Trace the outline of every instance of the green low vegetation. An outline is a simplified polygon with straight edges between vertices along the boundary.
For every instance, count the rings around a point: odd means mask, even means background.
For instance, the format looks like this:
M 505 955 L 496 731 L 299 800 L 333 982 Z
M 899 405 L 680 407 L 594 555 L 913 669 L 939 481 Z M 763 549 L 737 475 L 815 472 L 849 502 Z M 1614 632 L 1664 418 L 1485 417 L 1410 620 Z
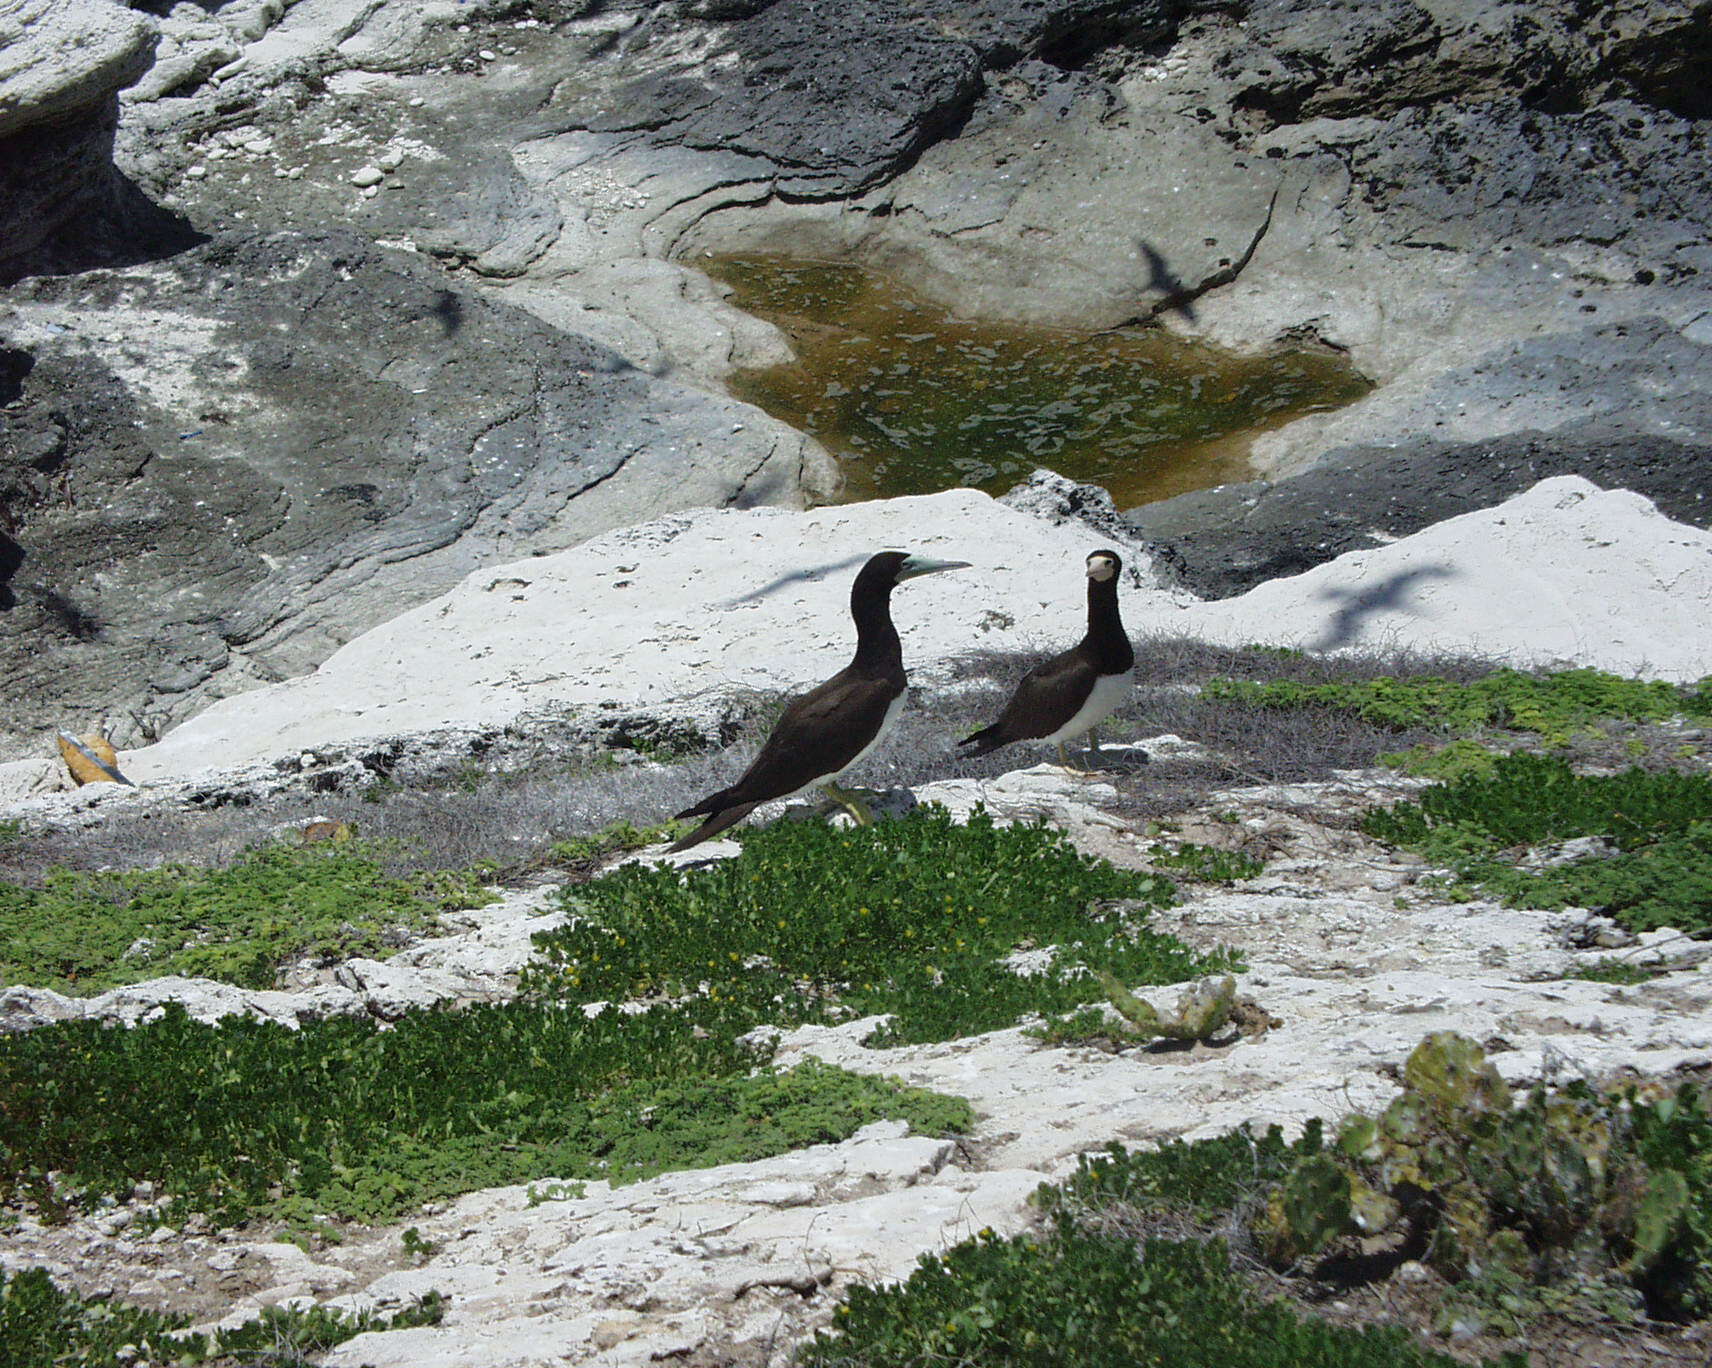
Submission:
M 1639 964 L 1612 957 L 1605 957 L 1596 961 L 1579 965 L 1567 976 L 1575 979 L 1607 983 L 1622 986 L 1632 986 L 1652 981 L 1668 970 L 1669 966 L 1661 964 Z
M 45 1270 L 35 1269 L 10 1274 L 0 1268 L 0 1362 L 8 1368 L 113 1368 L 127 1348 L 140 1360 L 159 1365 L 194 1365 L 227 1360 L 270 1364 L 274 1368 L 306 1368 L 309 1358 L 364 1332 L 439 1324 L 443 1313 L 443 1298 L 432 1292 L 395 1314 L 345 1313 L 319 1306 L 305 1311 L 269 1306 L 256 1320 L 211 1334 L 187 1333 L 188 1319 L 98 1299 L 88 1301 L 55 1285 Z
M 1537 675 L 1504 668 L 1465 684 L 1435 677 L 1369 679 L 1319 683 L 1284 680 L 1260 682 L 1215 677 L 1203 686 L 1203 697 L 1277 708 L 1312 706 L 1347 710 L 1374 724 L 1395 729 L 1431 727 L 1462 735 L 1497 728 L 1532 733 L 1553 745 L 1562 745 L 1575 733 L 1603 721 L 1662 722 L 1680 714 L 1701 719 L 1712 715 L 1712 682 L 1687 689 L 1667 682 L 1629 679 L 1588 668 Z
M 1438 1329 L 1460 1322 L 1518 1335 L 1542 1315 L 1631 1320 L 1641 1314 L 1682 1319 L 1712 1315 L 1712 1112 L 1706 1092 L 1687 1084 L 1670 1097 L 1599 1093 L 1582 1085 L 1534 1091 L 1519 1105 L 1472 1041 L 1443 1033 L 1426 1039 L 1407 1062 L 1404 1093 L 1381 1116 L 1353 1116 L 1330 1142 L 1317 1120 L 1291 1143 L 1274 1127 L 1261 1137 L 1238 1131 L 1210 1140 L 1084 1157 L 1072 1178 L 1037 1195 L 1047 1220 L 1042 1234 L 1002 1239 L 987 1233 L 923 1261 L 903 1285 L 854 1289 L 833 1325 L 798 1355 L 811 1368 L 935 1362 L 989 1366 L 1174 1364 L 1181 1368 L 1450 1365 L 1405 1328 L 1349 1329 L 1302 1317 L 1282 1301 L 1262 1301 L 1251 1280 L 1234 1272 L 1214 1231 L 1236 1231 L 1286 1271 L 1315 1270 L 1330 1279 L 1379 1275 L 1406 1258 L 1423 1258 L 1453 1284 Z M 1205 1232 L 1188 1239 L 1156 1238 L 1162 1229 Z M 1517 1352 L 1496 1362 L 1522 1368 L 1528 1357 Z
M 676 839 L 692 827 L 690 822 L 671 821 L 651 826 L 639 827 L 628 821 L 620 821 L 603 827 L 589 834 L 555 842 L 548 849 L 546 858 L 549 863 L 575 867 L 591 865 L 609 856 L 639 849 L 658 842 Z
M 524 977 L 527 992 L 561 1000 L 695 999 L 739 1028 L 891 1013 L 894 1023 L 876 1039 L 888 1043 L 939 1040 L 1006 1027 L 1027 1013 L 1053 1014 L 1105 997 L 1094 971 L 1108 972 L 1125 983 L 1170 983 L 1233 967 L 1229 953 L 1201 956 L 1144 925 L 1147 909 L 1168 905 L 1176 891 L 1164 876 L 1123 870 L 1077 852 L 1060 832 L 1041 826 L 998 826 L 981 811 L 960 826 L 942 809 L 930 807 L 865 828 L 845 830 L 820 822 L 782 822 L 746 833 L 741 856 L 698 870 L 628 866 L 566 892 L 573 923 L 537 938 L 542 953 Z M 1037 972 L 1019 973 L 1005 961 L 1013 951 L 1057 947 Z M 1126 898 L 1123 910 L 1099 910 Z
M 1712 776 L 1631 769 L 1615 775 L 1577 775 L 1563 759 L 1520 753 L 1496 759 L 1489 771 L 1469 773 L 1425 791 L 1420 797 L 1368 815 L 1362 825 L 1366 833 L 1452 867 L 1454 886 L 1468 896 L 1480 891 L 1509 905 L 1551 909 L 1574 905 L 1595 909 L 1638 931 L 1670 926 L 1698 936 L 1712 933 Z M 1549 868 L 1519 868 L 1507 854 L 1580 837 L 1604 837 L 1615 853 L 1586 855 Z
M 1042 1192 L 1046 1207 L 1088 1218 L 1120 1211 L 1141 1224 L 1162 1219 L 1212 1230 L 1236 1220 L 1280 1268 L 1334 1267 L 1341 1254 L 1422 1258 L 1454 1285 L 1440 1329 L 1459 1319 L 1510 1333 L 1543 1312 L 1632 1320 L 1642 1311 L 1662 1319 L 1712 1316 L 1712 1109 L 1707 1091 L 1689 1084 L 1664 1097 L 1598 1092 L 1582 1084 L 1533 1091 L 1519 1104 L 1472 1040 L 1442 1032 L 1426 1039 L 1406 1063 L 1403 1093 L 1382 1115 L 1350 1117 L 1330 1142 L 1317 1121 L 1291 1144 L 1275 1128 L 1258 1138 L 1239 1132 L 1208 1141 L 1086 1158 L 1063 1187 Z
M 1150 1239 L 1140 1248 L 1128 1235 L 1087 1228 L 1062 1215 L 1046 1235 L 1000 1238 L 987 1233 L 923 1260 L 905 1283 L 891 1288 L 855 1287 L 837 1313 L 834 1330 L 823 1332 L 799 1353 L 797 1362 L 810 1368 L 889 1368 L 904 1364 L 980 1365 L 984 1368 L 1133 1368 L 1140 1365 L 1204 1368 L 1451 1368 L 1458 1361 L 1424 1349 L 1405 1328 L 1344 1328 L 1302 1316 L 1281 1303 L 1262 1300 L 1250 1281 L 1233 1270 L 1220 1241 Z M 1524 1356 L 1502 1360 L 1508 1368 L 1524 1368 Z
M 1228 885 L 1257 876 L 1264 868 L 1264 861 L 1244 852 L 1184 841 L 1175 847 L 1159 844 L 1150 847 L 1149 855 L 1153 866 L 1176 872 L 1193 881 Z
M 1504 752 L 1493 750 L 1465 736 L 1441 745 L 1422 743 L 1405 751 L 1382 753 L 1376 758 L 1379 765 L 1399 770 L 1410 776 L 1445 781 L 1457 779 L 1469 774 L 1490 774 L 1496 762 Z
M 126 872 L 54 871 L 39 889 L 0 882 L 0 983 L 19 983 L 85 995 L 167 974 L 203 976 L 250 988 L 271 988 L 281 965 L 308 957 L 386 957 L 399 943 L 398 932 L 422 932 L 440 910 L 481 905 L 493 899 L 477 872 L 446 871 L 401 878 L 387 874 L 376 851 L 355 843 L 299 847 L 277 844 L 258 847 L 228 869 L 185 866 Z
M 692 1012 L 661 1007 L 634 1014 L 608 1009 L 591 1016 L 555 1005 L 510 1004 L 410 1014 L 387 1030 L 365 1020 L 335 1018 L 292 1029 L 236 1017 L 208 1026 L 171 1006 L 159 1020 L 131 1029 L 76 1022 L 0 1038 L 0 1150 L 8 1155 L 0 1200 L 27 1199 L 50 1218 L 107 1197 L 123 1200 L 148 1179 L 164 1200 L 163 1222 L 200 1210 L 222 1225 L 265 1216 L 311 1229 L 322 1216 L 374 1222 L 395 1217 L 426 1201 L 479 1188 L 550 1177 L 631 1179 L 666 1170 L 756 1159 L 808 1144 L 840 1140 L 876 1118 L 904 1118 L 920 1131 L 942 1135 L 968 1125 L 969 1109 L 959 1101 L 812 1063 L 782 1074 L 749 1072 L 762 1058 L 716 1021 L 711 1030 Z

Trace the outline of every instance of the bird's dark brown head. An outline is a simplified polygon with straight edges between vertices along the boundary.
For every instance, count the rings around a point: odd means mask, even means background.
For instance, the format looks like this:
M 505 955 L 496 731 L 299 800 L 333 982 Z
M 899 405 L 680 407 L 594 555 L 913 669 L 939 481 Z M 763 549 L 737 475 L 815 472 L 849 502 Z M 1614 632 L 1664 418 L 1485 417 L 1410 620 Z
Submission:
M 1115 579 L 1122 567 L 1121 559 L 1117 552 L 1107 549 L 1101 549 L 1090 554 L 1087 559 L 1087 574 L 1090 579 L 1103 582 Z
M 881 588 L 888 589 L 908 579 L 952 569 L 968 568 L 969 562 L 941 561 L 910 553 L 895 551 L 884 551 L 872 556 L 858 575 L 857 582 L 858 587 L 874 589 Z

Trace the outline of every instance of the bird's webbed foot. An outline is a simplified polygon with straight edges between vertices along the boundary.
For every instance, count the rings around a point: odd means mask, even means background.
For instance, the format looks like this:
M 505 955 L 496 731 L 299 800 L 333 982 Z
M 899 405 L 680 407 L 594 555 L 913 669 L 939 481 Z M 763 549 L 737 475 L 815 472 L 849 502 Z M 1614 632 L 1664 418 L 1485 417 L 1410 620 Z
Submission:
M 822 790 L 835 802 L 844 808 L 859 826 L 871 826 L 874 821 L 873 813 L 865 801 L 854 792 L 841 787 L 834 782 L 828 781 L 821 785 Z

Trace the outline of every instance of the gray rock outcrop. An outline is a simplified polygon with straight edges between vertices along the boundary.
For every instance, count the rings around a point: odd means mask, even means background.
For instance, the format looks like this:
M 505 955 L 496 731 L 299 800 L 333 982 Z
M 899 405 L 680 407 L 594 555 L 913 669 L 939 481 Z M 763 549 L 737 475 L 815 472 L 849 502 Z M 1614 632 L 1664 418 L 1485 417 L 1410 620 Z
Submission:
M 221 693 L 307 671 L 348 638 L 450 585 L 477 566 L 564 547 L 650 510 L 795 501 L 824 474 L 806 440 L 744 406 L 638 372 L 602 345 L 552 329 L 530 314 L 451 288 L 423 260 L 343 234 L 261 236 L 230 234 L 160 266 L 28 282 L 12 291 L 0 316 L 9 380 L 0 449 L 0 490 L 10 515 L 0 553 L 0 688 L 11 701 L 0 739 L 18 747 L 68 718 L 112 720 L 118 738 L 147 736 Z
M 1421 443 L 1401 459 L 1392 447 L 1360 447 L 1335 450 L 1306 472 L 1280 481 L 1221 486 L 1148 505 L 1127 514 L 1126 524 L 1156 545 L 1176 582 L 1206 598 L 1229 598 L 1275 577 L 1299 574 L 1351 551 L 1372 549 L 1410 535 L 1439 520 L 1493 506 L 1550 476 L 1575 473 L 1605 488 L 1624 488 L 1643 493 L 1673 520 L 1701 527 L 1712 525 L 1712 454 L 1705 445 L 1615 430 L 1590 422 L 1560 433 L 1524 432 L 1475 443 Z
M 124 187 L 113 163 L 113 141 L 118 118 L 118 91 L 140 79 L 152 61 L 156 33 L 148 18 L 107 0 L 0 0 L 0 282 L 13 277 L 50 239 L 66 233 L 82 238 L 110 214 Z
M 781 357 L 780 335 L 736 312 L 692 265 L 695 252 L 753 248 L 852 253 L 958 308 L 1083 325 L 1160 324 L 1248 349 L 1292 338 L 1343 349 L 1380 384 L 1365 400 L 1261 438 L 1259 467 L 1275 477 L 1333 461 L 1313 483 L 1195 498 L 1140 524 L 1181 556 L 1188 584 L 1215 595 L 1413 530 L 1558 472 L 1639 488 L 1688 522 L 1712 356 L 1712 146 L 1708 145 L 1712 1 L 1256 0 L 983 0 L 978 5 L 869 0 L 833 7 L 797 0 L 436 9 L 398 0 L 241 0 L 165 13 L 158 66 L 127 93 L 115 156 L 143 192 L 218 241 L 166 267 L 17 288 L 0 323 L 0 397 L 10 402 L 0 569 L 15 601 L 0 629 L 23 729 L 137 711 L 129 742 L 220 694 L 304 671 L 368 625 L 445 587 L 482 558 L 524 554 L 697 501 L 798 501 L 815 465 L 754 415 L 621 369 L 713 389 L 733 366 Z M 590 355 L 616 356 L 588 383 L 661 411 L 664 446 L 733 448 L 711 484 L 679 481 L 679 465 L 636 460 L 554 512 L 563 491 L 524 454 L 451 480 L 443 517 L 400 472 L 403 428 L 445 435 L 447 448 L 481 456 L 552 426 L 511 406 L 558 383 L 525 376 L 524 353 Z M 389 303 L 371 328 L 358 296 L 381 276 L 367 266 L 304 316 L 301 345 L 328 359 L 309 385 L 287 383 L 259 339 L 217 369 L 214 354 L 247 312 L 296 318 L 311 292 L 257 246 L 257 227 L 323 243 L 329 222 L 405 253 L 416 304 L 509 323 L 446 332 L 468 361 L 406 341 L 381 403 L 316 441 L 371 381 L 340 380 L 342 361 L 403 326 Z M 140 544 L 178 519 L 137 503 L 176 465 L 190 516 L 144 556 Z M 398 378 L 421 366 L 475 376 L 473 414 L 453 416 L 445 387 Z M 148 573 L 93 572 L 96 530 Z M 187 491 L 217 469 L 214 500 Z M 102 318 L 78 337 L 73 313 Z

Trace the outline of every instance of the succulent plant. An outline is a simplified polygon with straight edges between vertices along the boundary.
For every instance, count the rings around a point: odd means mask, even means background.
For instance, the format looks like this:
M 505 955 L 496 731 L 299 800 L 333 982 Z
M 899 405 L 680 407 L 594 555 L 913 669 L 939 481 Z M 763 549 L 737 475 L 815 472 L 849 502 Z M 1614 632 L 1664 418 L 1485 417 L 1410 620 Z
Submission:
M 1271 1192 L 1255 1223 L 1256 1234 L 1267 1255 L 1283 1265 L 1314 1259 L 1348 1237 L 1384 1237 L 1422 1249 L 1424 1259 L 1450 1280 L 1553 1288 L 1570 1297 L 1624 1295 L 1635 1305 L 1638 1292 L 1665 1306 L 1695 1301 L 1709 1282 L 1706 1253 L 1689 1234 L 1696 1201 L 1691 1172 L 1646 1162 L 1635 1139 L 1634 1113 L 1650 1105 L 1668 1120 L 1700 1116 L 1698 1101 L 1686 1110 L 1674 1099 L 1652 1104 L 1596 1092 L 1582 1085 L 1534 1090 L 1519 1104 L 1476 1043 L 1454 1033 L 1437 1033 L 1419 1044 L 1404 1068 L 1404 1092 L 1378 1117 L 1356 1116 L 1344 1124 L 1334 1145 L 1299 1158 Z
M 1206 1039 L 1216 1034 L 1229 1023 L 1236 1004 L 1234 979 L 1228 975 L 1200 979 L 1181 992 L 1175 1011 L 1166 1016 L 1129 991 L 1114 975 L 1102 970 L 1095 975 L 1114 1006 L 1129 1025 L 1129 1034 L 1139 1039 L 1163 1038 L 1191 1041 Z

